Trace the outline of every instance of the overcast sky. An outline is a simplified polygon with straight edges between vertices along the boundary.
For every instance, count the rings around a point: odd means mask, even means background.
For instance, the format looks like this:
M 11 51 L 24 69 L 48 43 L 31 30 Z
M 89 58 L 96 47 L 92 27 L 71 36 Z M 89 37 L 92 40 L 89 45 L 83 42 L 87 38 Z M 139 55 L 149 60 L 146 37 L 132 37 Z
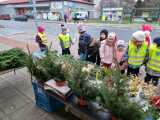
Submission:
M 0 0 L 0 2 L 6 1 L 8 0 Z

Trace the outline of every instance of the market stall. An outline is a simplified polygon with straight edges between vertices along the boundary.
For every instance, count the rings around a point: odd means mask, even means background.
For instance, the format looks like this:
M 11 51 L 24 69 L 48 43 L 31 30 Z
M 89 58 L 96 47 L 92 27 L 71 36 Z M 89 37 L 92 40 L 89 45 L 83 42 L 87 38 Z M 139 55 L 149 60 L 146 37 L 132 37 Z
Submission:
M 32 83 L 34 90 L 36 100 L 36 104 L 41 108 L 48 112 L 53 112 L 60 108 L 65 108 L 67 112 L 70 112 L 74 115 L 82 120 L 143 120 L 147 120 L 146 116 L 152 117 L 153 120 L 157 120 L 159 118 L 159 114 L 158 110 L 154 105 L 150 104 L 148 97 L 141 98 L 143 86 L 138 87 L 137 83 L 139 83 L 138 78 L 128 77 L 120 73 L 118 69 L 108 70 L 99 67 L 93 64 L 87 62 L 74 59 L 72 56 L 64 56 L 60 55 L 53 51 L 47 51 L 44 56 L 36 59 L 30 54 L 27 60 L 27 67 L 30 72 L 34 77 L 32 77 Z M 139 104 L 142 98 L 146 104 Z M 158 101 L 158 98 L 151 101 Z

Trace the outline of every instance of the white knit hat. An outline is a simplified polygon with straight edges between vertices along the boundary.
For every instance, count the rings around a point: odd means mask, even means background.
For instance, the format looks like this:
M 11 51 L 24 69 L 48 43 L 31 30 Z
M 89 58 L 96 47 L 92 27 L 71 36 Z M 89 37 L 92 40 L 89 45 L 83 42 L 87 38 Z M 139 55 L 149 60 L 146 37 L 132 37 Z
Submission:
M 117 46 L 126 46 L 126 44 L 124 40 L 118 40 L 117 42 Z
M 138 31 L 134 33 L 133 32 L 132 37 L 138 41 L 144 41 L 145 39 L 145 33 L 142 31 Z
M 116 33 L 112 32 L 110 34 L 109 32 L 108 38 L 110 39 L 114 39 L 115 41 L 116 37 Z

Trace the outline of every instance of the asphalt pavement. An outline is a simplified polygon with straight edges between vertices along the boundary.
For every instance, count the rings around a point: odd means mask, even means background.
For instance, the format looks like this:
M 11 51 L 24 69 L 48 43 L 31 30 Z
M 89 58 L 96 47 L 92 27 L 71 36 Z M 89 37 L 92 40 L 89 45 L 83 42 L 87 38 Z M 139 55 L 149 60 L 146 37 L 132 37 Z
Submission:
M 98 39 L 99 38 L 99 34 L 101 30 L 105 28 L 106 29 L 110 32 L 115 32 L 117 35 L 118 39 L 124 40 L 127 41 L 131 38 L 133 32 L 140 29 L 140 25 L 131 25 L 127 27 L 122 25 L 117 25 L 112 26 L 109 24 L 85 24 L 86 28 L 88 32 L 89 33 L 94 37 Z M 0 28 L 0 35 L 10 36 L 12 33 L 12 35 L 17 34 L 28 34 L 30 39 L 27 38 L 28 40 L 34 40 L 34 37 L 36 33 L 36 27 L 34 21 L 23 22 L 11 21 L 2 21 L 4 20 L 0 21 L 0 25 L 6 27 L 4 28 Z M 46 30 L 46 32 L 49 38 L 49 40 L 53 41 L 60 32 L 61 31 L 60 22 L 53 22 L 39 21 L 38 24 L 44 26 Z M 71 34 L 73 38 L 77 32 L 77 24 L 71 23 L 66 23 L 65 25 L 69 28 L 70 32 L 70 34 Z M 159 35 L 160 31 L 160 30 L 156 28 L 151 34 L 153 38 Z M 21 40 L 23 40 L 22 38 Z
M 0 29 L 0 36 L 8 38 L 10 38 L 11 41 L 14 40 L 21 42 L 32 44 L 35 44 L 35 36 L 37 32 L 36 30 L 36 26 L 34 21 L 23 22 L 19 22 L 10 20 L 8 21 L 0 20 Z M 97 39 L 99 39 L 99 35 L 101 30 L 103 29 L 107 29 L 110 32 L 114 32 L 117 34 L 117 38 L 120 40 L 123 40 L 127 42 L 129 41 L 132 35 L 132 33 L 140 29 L 141 26 L 139 24 L 135 25 L 135 24 L 128 25 L 114 24 L 115 25 L 108 24 L 84 23 L 84 27 L 85 26 L 88 33 L 92 35 L 91 36 Z M 62 22 L 41 21 L 38 21 L 38 25 L 41 26 L 43 26 L 45 28 L 48 39 L 52 44 L 53 49 L 59 51 L 57 52 L 61 52 L 61 49 L 59 43 L 57 39 L 57 35 L 61 32 L 61 25 L 60 25 Z M 63 23 L 69 28 L 70 34 L 74 42 L 75 42 L 73 46 L 72 44 L 71 51 L 71 53 L 76 57 L 78 57 L 77 53 L 78 45 L 78 39 L 77 24 L 73 23 Z M 160 30 L 159 27 L 156 27 L 151 34 L 152 38 L 156 37 L 160 34 Z

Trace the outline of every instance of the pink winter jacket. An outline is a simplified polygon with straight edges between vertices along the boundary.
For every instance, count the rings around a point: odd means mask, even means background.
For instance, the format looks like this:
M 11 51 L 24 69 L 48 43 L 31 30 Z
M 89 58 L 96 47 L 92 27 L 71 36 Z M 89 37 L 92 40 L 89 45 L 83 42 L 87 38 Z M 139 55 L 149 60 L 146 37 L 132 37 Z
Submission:
M 106 41 L 102 41 L 101 43 L 100 52 L 101 63 L 112 64 L 114 55 L 113 50 L 114 52 L 113 47 L 111 47 L 107 45 L 106 46 Z

